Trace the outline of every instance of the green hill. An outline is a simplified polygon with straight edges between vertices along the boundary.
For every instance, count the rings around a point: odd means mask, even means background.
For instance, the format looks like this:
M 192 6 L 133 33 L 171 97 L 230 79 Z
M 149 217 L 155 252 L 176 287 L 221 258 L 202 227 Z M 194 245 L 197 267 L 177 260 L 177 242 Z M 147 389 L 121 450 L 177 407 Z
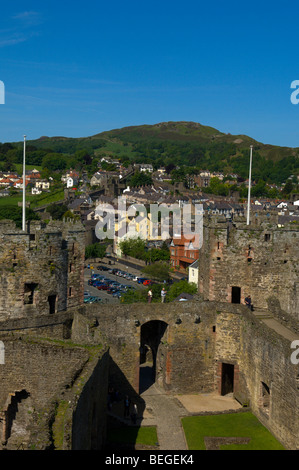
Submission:
M 131 126 L 104 132 L 88 137 L 77 138 L 57 137 L 42 137 L 36 140 L 28 141 L 30 163 L 37 165 L 43 165 L 42 160 L 47 153 L 57 153 L 62 154 L 66 161 L 65 165 L 75 166 L 80 164 L 88 165 L 88 159 L 82 160 L 84 152 L 90 155 L 94 163 L 90 170 L 96 169 L 96 162 L 103 156 L 111 156 L 118 159 L 124 163 L 152 163 L 156 169 L 160 166 L 172 165 L 217 171 L 238 173 L 241 177 L 246 178 L 248 174 L 249 145 L 254 145 L 254 160 L 253 177 L 269 182 L 282 183 L 290 176 L 299 174 L 299 148 L 282 147 L 261 143 L 246 135 L 234 135 L 222 132 L 214 128 L 197 123 L 181 121 L 182 122 L 166 122 L 150 125 Z M 22 142 L 13 144 L 21 151 Z
M 235 146 L 237 150 L 248 149 L 251 144 L 258 150 L 261 155 L 270 160 L 277 161 L 289 155 L 298 155 L 299 148 L 285 147 L 276 146 L 259 142 L 252 138 L 245 135 L 233 135 L 228 133 L 224 133 L 214 128 L 193 122 L 165 122 L 152 125 L 147 125 L 133 126 L 107 131 L 88 137 L 77 138 L 57 137 L 42 137 L 29 143 L 39 148 L 49 148 L 59 151 L 71 152 L 85 147 L 96 149 L 100 149 L 108 143 L 116 145 L 133 144 L 146 141 L 207 144 L 211 143 L 226 144 L 230 144 Z

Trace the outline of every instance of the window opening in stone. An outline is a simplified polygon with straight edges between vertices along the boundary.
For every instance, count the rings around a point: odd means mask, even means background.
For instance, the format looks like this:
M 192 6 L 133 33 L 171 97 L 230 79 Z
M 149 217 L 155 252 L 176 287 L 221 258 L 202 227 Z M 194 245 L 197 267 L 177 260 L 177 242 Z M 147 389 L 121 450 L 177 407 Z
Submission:
M 49 314 L 53 314 L 56 313 L 56 302 L 57 296 L 55 295 L 50 295 L 49 297 L 48 295 L 49 310 Z
M 241 288 L 237 286 L 233 286 L 232 289 L 232 303 L 235 303 L 240 304 L 241 300 Z
M 268 240 L 269 242 L 271 238 L 271 234 L 265 234 L 265 238 L 264 236 L 266 243 Z
M 267 415 L 269 415 L 270 407 L 270 390 L 268 386 L 263 381 L 261 384 L 261 401 L 262 411 Z
M 33 305 L 35 301 L 35 292 L 38 286 L 38 284 L 32 283 L 27 283 L 25 284 L 24 295 L 24 304 L 27 305 Z

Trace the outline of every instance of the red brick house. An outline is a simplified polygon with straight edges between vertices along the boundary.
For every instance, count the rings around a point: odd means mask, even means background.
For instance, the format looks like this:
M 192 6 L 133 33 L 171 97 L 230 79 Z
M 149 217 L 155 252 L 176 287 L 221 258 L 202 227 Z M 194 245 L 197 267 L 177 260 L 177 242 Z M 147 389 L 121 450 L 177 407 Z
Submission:
M 198 236 L 194 234 L 193 238 L 189 237 L 173 238 L 170 247 L 170 263 L 172 268 L 183 273 L 187 273 L 188 267 L 193 263 L 199 258 L 199 249 Z

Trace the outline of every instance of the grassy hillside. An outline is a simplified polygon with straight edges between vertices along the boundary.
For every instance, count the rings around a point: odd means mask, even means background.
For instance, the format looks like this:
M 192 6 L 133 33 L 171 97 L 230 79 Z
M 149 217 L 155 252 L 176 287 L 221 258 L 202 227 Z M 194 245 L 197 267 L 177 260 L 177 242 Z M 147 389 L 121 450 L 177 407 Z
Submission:
M 173 165 L 229 173 L 234 172 L 246 179 L 248 172 L 249 146 L 254 145 L 254 160 L 253 177 L 257 180 L 261 179 L 266 182 L 283 183 L 292 175 L 299 175 L 299 148 L 281 147 L 261 143 L 245 135 L 232 135 L 198 123 L 183 122 L 167 122 L 150 125 L 131 126 L 104 132 L 86 138 L 46 137 L 27 142 L 33 149 L 30 163 L 43 166 L 43 159 L 46 154 L 51 153 L 61 154 L 65 160 L 65 167 L 74 167 L 78 165 L 90 166 L 90 174 L 97 168 L 97 163 L 102 156 L 111 156 L 120 160 L 124 163 L 153 163 L 156 169 L 160 166 Z M 83 161 L 80 152 L 87 152 L 91 157 L 93 165 L 87 160 Z M 21 151 L 22 143 L 13 144 Z
M 108 152 L 117 153 L 123 153 L 127 155 L 132 155 L 132 144 L 145 141 L 208 144 L 214 143 L 221 144 L 231 144 L 235 146 L 237 150 L 248 149 L 251 143 L 258 152 L 268 160 L 277 161 L 289 155 L 298 155 L 299 148 L 283 147 L 260 143 L 252 138 L 245 135 L 235 135 L 223 133 L 214 128 L 197 123 L 191 122 L 166 122 L 153 125 L 144 125 L 127 127 L 112 130 L 100 133 L 93 136 L 80 138 L 54 137 L 42 137 L 36 140 L 30 141 L 30 143 L 38 148 L 45 149 L 49 148 L 56 152 L 60 152 L 71 153 L 84 148 L 94 149 L 98 152 L 103 148 L 104 154 L 108 147 Z

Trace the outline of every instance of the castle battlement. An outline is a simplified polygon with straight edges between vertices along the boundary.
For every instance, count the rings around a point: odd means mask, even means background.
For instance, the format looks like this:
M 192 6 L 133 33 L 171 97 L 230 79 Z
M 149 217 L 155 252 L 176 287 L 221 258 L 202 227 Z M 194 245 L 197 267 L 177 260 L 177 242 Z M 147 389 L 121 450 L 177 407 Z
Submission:
M 17 228 L 14 222 L 8 221 L 1 221 L 0 226 L 0 320 L 19 318 L 30 315 L 40 315 L 59 312 L 78 305 L 83 302 L 84 282 L 83 274 L 85 254 L 85 229 L 81 223 L 69 221 L 64 222 L 56 221 L 51 221 L 47 224 L 37 221 L 32 221 L 27 224 L 25 232 Z

